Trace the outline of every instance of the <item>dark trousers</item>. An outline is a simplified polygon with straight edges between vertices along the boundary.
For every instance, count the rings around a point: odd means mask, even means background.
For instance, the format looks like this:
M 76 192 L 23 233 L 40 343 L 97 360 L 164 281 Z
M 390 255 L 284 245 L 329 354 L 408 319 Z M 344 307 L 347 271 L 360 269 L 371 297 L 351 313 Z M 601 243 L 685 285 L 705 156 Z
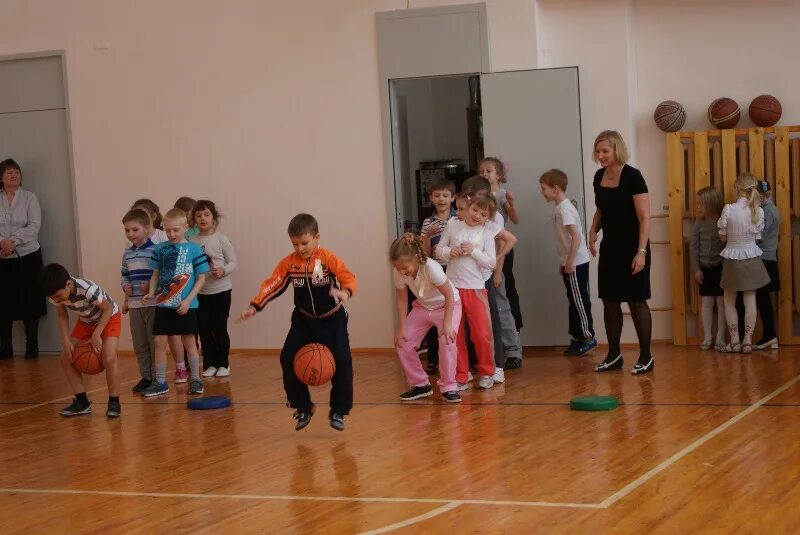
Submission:
M 298 379 L 294 371 L 294 358 L 299 349 L 308 343 L 321 343 L 331 350 L 337 368 L 331 382 L 330 405 L 331 411 L 341 415 L 348 415 L 353 405 L 353 373 L 348 331 L 347 330 L 348 319 L 346 310 L 342 308 L 327 318 L 319 319 L 309 318 L 296 309 L 292 313 L 290 329 L 280 355 L 284 386 L 288 401 L 288 406 L 304 412 L 310 411 L 312 404 L 308 387 Z
M 775 326 L 775 316 L 771 296 L 772 292 L 767 286 L 756 291 L 756 304 L 762 327 L 762 339 L 767 341 L 777 337 Z M 745 310 L 742 292 L 737 292 L 736 306 L 740 339 L 744 337 L 745 330 L 744 319 Z
M 523 326 L 518 292 L 515 285 L 515 281 L 513 272 L 514 258 L 514 248 L 506 255 L 503 267 L 504 282 L 506 290 L 506 295 L 509 301 L 511 308 L 511 313 L 514 318 L 517 330 L 521 330 Z
M 574 267 L 575 271 L 570 274 L 564 273 L 562 267 L 562 276 L 569 302 L 569 333 L 573 340 L 584 341 L 589 341 L 595 338 L 591 308 L 591 301 L 589 291 L 589 262 Z
M 24 320 L 24 324 L 26 339 L 26 352 L 31 353 L 38 352 L 38 340 L 39 318 Z M 12 346 L 12 342 L 13 320 L 6 318 L 0 318 L 0 345 L 4 345 L 10 349 Z
M 198 327 L 203 359 L 203 369 L 213 367 L 218 368 L 222 367 L 229 368 L 230 339 L 227 329 L 227 324 L 230 312 L 232 291 L 228 290 L 216 294 L 198 295 L 199 306 L 198 313 Z

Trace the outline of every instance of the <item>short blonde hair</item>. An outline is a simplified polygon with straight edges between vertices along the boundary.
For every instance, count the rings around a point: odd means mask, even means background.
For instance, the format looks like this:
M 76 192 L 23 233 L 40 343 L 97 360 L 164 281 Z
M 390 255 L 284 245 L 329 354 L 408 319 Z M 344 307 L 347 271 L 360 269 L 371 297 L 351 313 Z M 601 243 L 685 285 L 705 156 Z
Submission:
M 598 144 L 602 141 L 607 141 L 611 146 L 614 149 L 616 161 L 621 164 L 626 164 L 630 157 L 628 149 L 621 135 L 617 131 L 607 130 L 600 133 L 595 139 L 593 146 L 592 158 L 594 162 L 599 162 L 595 151 Z
M 163 219 L 165 221 L 169 220 L 173 221 L 177 221 L 181 220 L 188 225 L 188 217 L 186 213 L 183 209 L 178 208 L 174 208 L 169 210 L 164 214 Z

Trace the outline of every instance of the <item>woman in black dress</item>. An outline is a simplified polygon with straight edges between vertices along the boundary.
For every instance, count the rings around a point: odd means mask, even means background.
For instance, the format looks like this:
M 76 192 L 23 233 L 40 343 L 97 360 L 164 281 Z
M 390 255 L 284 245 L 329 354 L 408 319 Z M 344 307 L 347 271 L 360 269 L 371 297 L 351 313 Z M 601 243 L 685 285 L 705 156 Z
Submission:
M 597 255 L 596 243 L 598 231 L 602 230 L 598 273 L 599 295 L 604 304 L 604 318 L 610 351 L 602 363 L 595 367 L 595 371 L 602 372 L 619 369 L 624 365 L 620 348 L 620 341 L 623 324 L 622 302 L 628 303 L 640 345 L 640 355 L 637 363 L 632 369 L 633 374 L 647 373 L 653 369 L 654 361 L 650 351 L 652 324 L 651 315 L 647 300 L 651 297 L 650 284 L 650 256 L 649 235 L 650 213 L 648 189 L 640 171 L 628 165 L 628 150 L 620 134 L 614 131 L 604 131 L 595 139 L 593 159 L 602 166 L 595 174 L 593 183 L 597 209 L 593 219 L 589 235 L 589 248 L 593 256 Z

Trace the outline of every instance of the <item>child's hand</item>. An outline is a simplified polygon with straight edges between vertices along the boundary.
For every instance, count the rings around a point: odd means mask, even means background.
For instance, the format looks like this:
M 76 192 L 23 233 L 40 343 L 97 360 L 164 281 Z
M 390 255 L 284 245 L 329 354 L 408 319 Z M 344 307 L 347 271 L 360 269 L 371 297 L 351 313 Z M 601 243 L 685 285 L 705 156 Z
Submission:
M 450 254 L 450 258 L 455 258 L 463 255 L 463 252 L 460 246 L 453 246 L 455 247 L 451 247 Z
M 595 257 L 597 256 L 597 249 L 596 245 L 597 239 L 597 232 L 593 230 L 590 230 L 588 241 L 589 250 L 592 256 Z
M 100 355 L 102 351 L 103 341 L 102 343 L 101 333 L 96 330 L 91 337 L 89 342 L 94 351 L 99 355 Z
M 571 274 L 575 272 L 575 270 L 574 261 L 567 261 L 563 269 L 563 273 L 566 274 Z
M 218 279 L 223 278 L 225 275 L 224 269 L 222 268 L 217 267 L 212 269 L 211 272 L 214 277 Z
M 506 201 L 505 206 L 514 206 L 514 202 L 515 198 L 514 194 L 510 191 L 506 191 Z
M 702 284 L 703 282 L 703 274 L 701 270 L 697 270 L 694 274 L 694 277 L 696 281 L 698 284 Z
M 177 310 L 177 314 L 179 315 L 183 315 L 187 314 L 191 303 L 187 300 L 183 300 L 180 304 Z
M 74 352 L 74 346 L 72 342 L 69 338 L 66 338 L 62 340 L 62 345 L 64 353 L 66 354 L 69 359 L 71 359 Z
M 471 254 L 475 248 L 475 245 L 471 242 L 463 242 L 460 247 L 463 253 L 463 254 L 467 256 Z
M 150 301 L 154 299 L 154 295 L 151 293 L 147 293 L 146 295 L 142 297 L 142 301 L 144 304 L 148 304 Z
M 120 306 L 120 310 L 122 314 L 126 314 L 128 312 L 129 308 L 127 299 L 125 299 L 121 307 Z
M 448 343 L 454 343 L 456 340 L 457 334 L 455 330 L 453 329 L 452 325 L 444 325 L 442 335 Z
M 503 274 L 501 270 L 495 270 L 493 276 L 493 283 L 495 288 L 499 288 L 503 283 L 504 277 L 503 279 Z
M 399 347 L 399 346 L 402 342 L 406 341 L 406 339 L 403 328 L 401 328 L 397 330 L 397 331 L 394 338 L 394 343 L 395 347 Z
M 342 303 L 346 302 L 350 298 L 350 294 L 348 290 L 337 288 L 331 288 L 330 295 L 335 298 Z
M 247 309 L 242 312 L 239 317 L 234 321 L 237 323 L 242 323 L 246 321 L 255 315 L 257 311 L 253 306 L 249 306 Z
M 132 285 L 127 283 L 126 283 L 121 286 L 126 296 L 132 296 L 133 292 Z

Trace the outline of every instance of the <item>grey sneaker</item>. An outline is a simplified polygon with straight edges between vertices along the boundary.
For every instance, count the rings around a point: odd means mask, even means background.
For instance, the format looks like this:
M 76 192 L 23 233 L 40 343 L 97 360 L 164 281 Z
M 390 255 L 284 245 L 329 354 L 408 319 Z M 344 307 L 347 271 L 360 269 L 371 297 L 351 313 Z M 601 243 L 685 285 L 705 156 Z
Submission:
M 188 393 L 191 395 L 198 395 L 204 393 L 204 387 L 202 381 L 198 379 L 192 379 L 189 384 L 189 389 Z

